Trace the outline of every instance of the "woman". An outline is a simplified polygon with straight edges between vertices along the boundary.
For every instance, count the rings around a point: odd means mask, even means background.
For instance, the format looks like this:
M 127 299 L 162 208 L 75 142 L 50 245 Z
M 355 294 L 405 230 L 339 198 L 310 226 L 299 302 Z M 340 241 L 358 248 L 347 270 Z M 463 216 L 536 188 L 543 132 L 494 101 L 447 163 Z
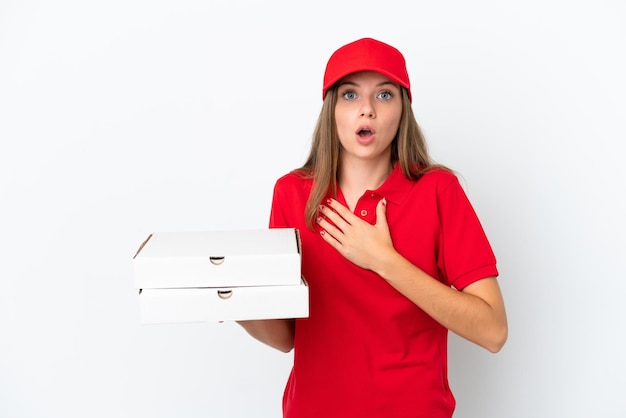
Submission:
M 479 220 L 453 172 L 432 162 L 411 107 L 412 97 L 404 57 L 395 47 L 366 37 L 338 48 L 328 61 L 323 82 L 323 105 L 314 134 L 310 154 L 304 166 L 280 178 L 275 186 L 269 227 L 292 227 L 300 229 L 302 245 L 302 272 L 310 287 L 310 316 L 304 319 L 252 321 L 239 322 L 253 337 L 286 353 L 294 347 L 294 365 L 284 393 L 283 406 L 284 418 L 412 417 L 451 417 L 456 404 L 447 381 L 447 335 L 448 329 L 492 352 L 498 352 L 506 341 L 508 329 L 504 305 L 497 279 L 496 260 Z

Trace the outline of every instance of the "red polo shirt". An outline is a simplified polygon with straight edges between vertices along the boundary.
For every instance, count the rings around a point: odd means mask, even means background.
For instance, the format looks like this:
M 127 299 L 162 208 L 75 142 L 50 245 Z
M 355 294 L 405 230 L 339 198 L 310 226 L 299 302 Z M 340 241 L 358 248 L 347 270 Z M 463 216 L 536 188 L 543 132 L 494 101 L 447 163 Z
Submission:
M 447 330 L 373 272 L 358 267 L 344 258 L 305 225 L 304 213 L 312 182 L 290 172 L 276 182 L 270 219 L 270 227 L 294 227 L 300 229 L 302 245 L 302 272 L 309 285 L 310 297 L 310 314 L 308 318 L 296 320 L 294 364 L 283 395 L 284 418 L 382 418 L 450 418 L 456 405 L 447 381 Z M 406 258 L 437 280 L 460 289 L 477 280 L 498 274 L 495 257 L 481 225 L 456 176 L 452 173 L 441 170 L 432 171 L 417 181 L 405 179 L 398 163 L 389 178 L 377 190 L 367 191 L 358 202 L 354 213 L 374 224 L 376 204 L 383 196 L 387 201 L 387 218 L 395 248 Z M 339 189 L 338 200 L 345 205 L 345 200 Z

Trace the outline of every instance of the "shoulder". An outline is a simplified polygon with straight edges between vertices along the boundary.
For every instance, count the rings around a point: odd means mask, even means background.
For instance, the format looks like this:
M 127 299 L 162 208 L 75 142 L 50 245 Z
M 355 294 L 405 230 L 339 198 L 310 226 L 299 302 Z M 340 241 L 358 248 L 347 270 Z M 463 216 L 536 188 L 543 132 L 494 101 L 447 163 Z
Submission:
M 441 207 L 446 206 L 457 207 L 464 204 L 468 199 L 465 189 L 461 183 L 460 178 L 455 172 L 448 169 L 434 168 L 425 173 L 421 178 L 417 180 L 413 189 L 417 196 L 425 198 L 433 199 L 437 206 Z
M 449 187 L 461 187 L 458 176 L 452 171 L 448 169 L 438 168 L 432 168 L 421 176 L 421 177 L 417 182 L 420 187 L 427 187 L 432 188 L 440 192 L 446 191 Z
M 296 192 L 308 194 L 310 192 L 312 185 L 312 178 L 300 170 L 293 170 L 276 179 L 274 190 L 275 194 L 292 194 Z
M 289 172 L 280 177 L 276 181 L 276 187 L 302 186 L 308 184 L 312 184 L 312 178 L 302 171 L 298 169 Z

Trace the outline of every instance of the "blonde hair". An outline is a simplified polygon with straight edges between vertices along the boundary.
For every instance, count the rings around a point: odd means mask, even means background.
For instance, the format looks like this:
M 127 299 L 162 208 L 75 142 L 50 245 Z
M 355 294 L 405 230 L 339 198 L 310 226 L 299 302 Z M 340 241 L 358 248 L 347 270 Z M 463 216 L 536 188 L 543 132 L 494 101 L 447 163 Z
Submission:
M 327 196 L 337 197 L 337 185 L 339 165 L 340 144 L 336 128 L 334 113 L 337 97 L 337 85 L 329 89 L 326 95 L 314 130 L 310 152 L 304 165 L 293 171 L 304 177 L 313 179 L 312 189 L 307 202 L 305 212 L 306 226 L 312 230 L 318 214 L 318 207 Z M 415 118 L 407 90 L 402 87 L 402 113 L 397 134 L 391 145 L 391 164 L 399 163 L 405 177 L 416 182 L 424 173 L 434 168 L 448 169 L 434 162 L 429 155 L 425 138 Z

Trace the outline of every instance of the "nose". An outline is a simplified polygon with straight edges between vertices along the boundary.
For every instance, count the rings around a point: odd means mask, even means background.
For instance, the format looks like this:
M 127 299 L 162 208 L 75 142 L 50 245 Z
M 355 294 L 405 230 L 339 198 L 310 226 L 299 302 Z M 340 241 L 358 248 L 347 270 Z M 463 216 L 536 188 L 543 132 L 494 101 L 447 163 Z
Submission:
M 376 116 L 375 110 L 372 102 L 371 99 L 366 98 L 362 101 L 362 105 L 360 109 L 360 116 L 370 118 L 375 118 Z

